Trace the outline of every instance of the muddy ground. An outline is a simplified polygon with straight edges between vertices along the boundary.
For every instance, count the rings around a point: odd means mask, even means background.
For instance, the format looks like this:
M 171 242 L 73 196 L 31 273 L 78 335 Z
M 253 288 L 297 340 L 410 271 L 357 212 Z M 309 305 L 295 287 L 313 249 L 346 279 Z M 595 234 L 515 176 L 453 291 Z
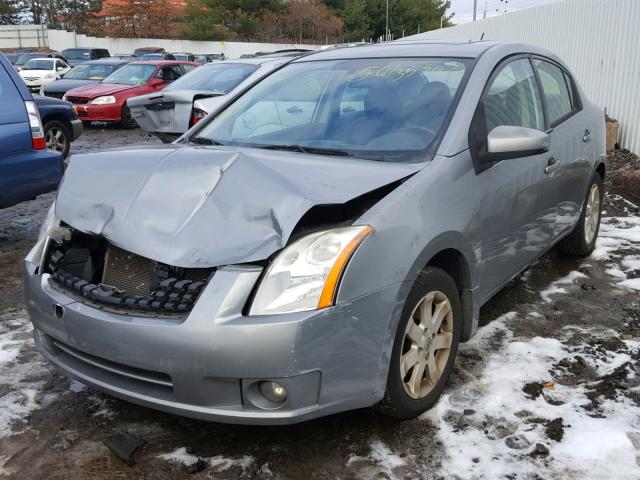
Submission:
M 606 205 L 606 227 L 596 255 L 585 259 L 564 258 L 552 253 L 541 258 L 527 273 L 515 280 L 482 309 L 480 334 L 462 347 L 451 381 L 439 406 L 419 419 L 398 423 L 368 409 L 336 415 L 290 427 L 229 426 L 185 419 L 116 400 L 70 380 L 42 361 L 30 338 L 30 327 L 23 308 L 21 261 L 37 237 L 40 224 L 53 198 L 53 193 L 0 212 L 0 474 L 0 478 L 25 479 L 294 478 L 640 478 L 637 455 L 640 448 L 640 376 L 640 291 L 628 287 L 640 274 L 640 265 L 625 260 L 640 258 L 640 242 L 625 234 L 640 228 L 640 210 L 624 198 L 638 199 L 639 186 L 614 175 Z M 109 128 L 88 128 L 71 150 L 77 152 L 157 141 L 136 130 L 126 131 Z M 122 431 L 132 433 L 147 442 L 135 455 L 137 464 L 131 468 L 114 457 L 101 441 Z M 607 432 L 612 436 L 600 448 L 582 458 L 579 437 L 594 443 Z M 203 471 L 192 475 L 187 467 L 201 457 Z M 622 160 L 616 159 L 615 170 L 633 170 Z M 512 371 L 505 371 L 505 363 L 512 365 Z M 584 435 L 596 431 L 594 439 Z

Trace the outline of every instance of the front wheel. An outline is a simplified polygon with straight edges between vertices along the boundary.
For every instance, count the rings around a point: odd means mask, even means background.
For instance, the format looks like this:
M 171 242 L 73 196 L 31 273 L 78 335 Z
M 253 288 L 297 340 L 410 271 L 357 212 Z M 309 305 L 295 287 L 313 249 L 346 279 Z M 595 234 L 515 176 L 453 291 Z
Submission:
M 562 254 L 578 256 L 586 256 L 592 253 L 595 248 L 596 240 L 598 235 L 600 223 L 602 206 L 604 197 L 603 184 L 599 174 L 595 173 L 591 181 L 579 220 L 573 232 L 558 243 L 557 250 Z
M 414 418 L 432 407 L 440 396 L 452 371 L 460 339 L 462 324 L 460 297 L 454 280 L 443 270 L 428 266 L 417 280 L 407 298 L 396 333 L 390 365 L 385 396 L 376 407 L 382 412 L 401 419 Z
M 122 109 L 121 118 L 119 125 L 121 128 L 130 129 L 138 127 L 137 123 L 131 114 L 129 107 L 125 104 Z

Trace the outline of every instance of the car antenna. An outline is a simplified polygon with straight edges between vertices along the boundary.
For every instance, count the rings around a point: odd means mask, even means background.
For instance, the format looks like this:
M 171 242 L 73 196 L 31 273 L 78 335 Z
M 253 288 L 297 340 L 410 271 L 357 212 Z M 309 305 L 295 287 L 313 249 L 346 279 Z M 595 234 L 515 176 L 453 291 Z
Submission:
M 480 41 L 482 41 L 484 37 L 485 33 L 483 32 L 481 36 Z

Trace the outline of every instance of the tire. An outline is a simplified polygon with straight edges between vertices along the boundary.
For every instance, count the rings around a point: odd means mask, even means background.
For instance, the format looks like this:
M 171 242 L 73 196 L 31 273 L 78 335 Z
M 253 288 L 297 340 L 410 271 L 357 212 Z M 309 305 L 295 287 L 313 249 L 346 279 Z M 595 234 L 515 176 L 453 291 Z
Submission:
M 557 245 L 556 250 L 562 254 L 576 256 L 589 256 L 594 250 L 599 230 L 604 193 L 602 180 L 599 174 L 595 173 L 590 183 L 578 222 L 571 234 L 561 240 Z M 597 189 L 596 193 L 593 189 Z
M 375 408 L 381 412 L 399 419 L 413 418 L 432 408 L 443 391 L 454 365 L 462 329 L 462 316 L 459 292 L 453 279 L 443 270 L 428 266 L 415 283 L 406 300 L 395 336 L 385 395 L 383 399 Z M 427 331 L 423 324 L 419 324 L 421 311 L 428 311 L 435 314 L 440 306 L 447 311 L 447 304 L 451 311 L 435 318 L 443 317 L 442 323 L 435 330 L 437 336 L 422 334 Z M 429 362 L 431 347 L 436 348 L 436 342 L 427 340 L 439 338 L 446 334 L 450 337 L 449 348 L 438 349 L 434 351 L 433 361 Z M 412 367 L 404 369 L 404 378 L 401 371 L 401 360 L 408 360 L 416 355 L 425 363 L 423 376 L 419 375 L 421 364 L 420 360 Z M 411 330 L 415 334 L 410 338 L 408 331 L 409 321 L 413 323 Z M 429 372 L 436 370 L 435 383 Z M 413 341 L 417 337 L 416 332 L 420 332 L 421 336 L 419 341 Z M 435 370 L 429 367 L 429 363 L 436 366 Z M 420 377 L 420 382 L 410 380 Z M 423 304 L 427 309 L 420 309 Z M 441 338 L 437 343 L 443 343 Z M 408 357 L 409 352 L 415 352 Z M 411 361 L 404 364 L 410 365 Z
M 50 120 L 44 124 L 44 131 L 47 148 L 53 149 L 60 152 L 65 160 L 68 156 L 70 148 L 71 138 L 70 130 L 66 124 L 56 120 Z
M 133 118 L 130 111 L 129 107 L 125 104 L 122 109 L 120 122 L 118 124 L 121 128 L 128 129 L 138 128 L 137 122 Z

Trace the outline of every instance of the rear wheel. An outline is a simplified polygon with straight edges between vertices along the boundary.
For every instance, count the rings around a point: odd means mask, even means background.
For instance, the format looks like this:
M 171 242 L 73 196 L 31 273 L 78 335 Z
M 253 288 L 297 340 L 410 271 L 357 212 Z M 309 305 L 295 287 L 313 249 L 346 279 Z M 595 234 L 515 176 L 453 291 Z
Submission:
M 402 317 L 396 333 L 390 366 L 385 397 L 377 406 L 380 411 L 401 419 L 416 417 L 433 406 L 441 394 L 449 377 L 455 361 L 462 328 L 462 320 L 459 294 L 455 282 L 447 273 L 440 269 L 428 266 L 412 288 L 403 309 Z
M 578 256 L 586 256 L 592 253 L 595 247 L 600 225 L 601 213 L 604 195 L 602 180 L 597 172 L 591 181 L 578 223 L 572 233 L 560 241 L 557 246 L 557 250 L 563 254 Z
M 121 118 L 119 125 L 121 128 L 130 129 L 138 127 L 137 123 L 131 114 L 129 107 L 125 104 L 122 109 Z
M 70 146 L 70 137 L 69 130 L 66 125 L 59 121 L 55 120 L 52 120 L 44 124 L 44 131 L 45 135 L 46 147 L 60 152 L 65 160 L 69 154 Z

